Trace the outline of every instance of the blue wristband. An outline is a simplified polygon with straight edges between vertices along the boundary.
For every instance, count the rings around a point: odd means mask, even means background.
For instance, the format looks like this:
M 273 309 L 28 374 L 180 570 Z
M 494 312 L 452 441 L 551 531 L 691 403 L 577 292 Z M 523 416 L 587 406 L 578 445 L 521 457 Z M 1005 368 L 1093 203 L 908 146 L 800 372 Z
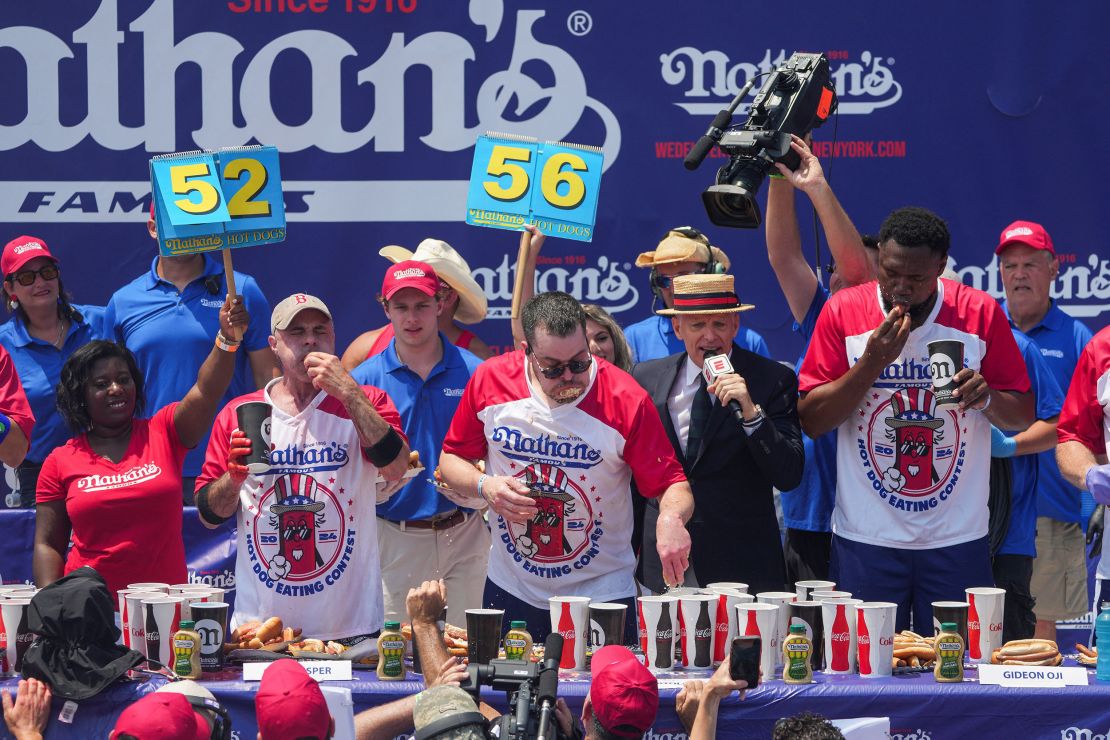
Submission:
M 12 428 L 12 421 L 8 416 L 0 412 L 0 444 L 4 441 L 9 434 Z

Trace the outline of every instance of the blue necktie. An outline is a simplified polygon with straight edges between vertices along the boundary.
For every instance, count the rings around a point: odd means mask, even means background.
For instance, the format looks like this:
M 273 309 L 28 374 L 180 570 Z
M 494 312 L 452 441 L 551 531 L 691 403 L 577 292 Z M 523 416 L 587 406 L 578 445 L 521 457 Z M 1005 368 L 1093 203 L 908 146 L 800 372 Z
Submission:
M 692 402 L 690 422 L 688 433 L 686 452 L 686 460 L 691 463 L 697 458 L 705 428 L 711 409 L 711 404 L 704 375 L 699 375 L 699 383 Z

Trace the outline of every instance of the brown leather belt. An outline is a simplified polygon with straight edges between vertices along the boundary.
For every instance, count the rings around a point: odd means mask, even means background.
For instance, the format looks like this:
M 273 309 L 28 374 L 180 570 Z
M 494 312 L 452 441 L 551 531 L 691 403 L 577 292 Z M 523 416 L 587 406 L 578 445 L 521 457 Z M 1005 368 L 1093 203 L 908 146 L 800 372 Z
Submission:
M 452 528 L 466 521 L 467 517 L 466 513 L 457 509 L 454 513 L 442 517 L 427 519 L 398 521 L 388 520 L 404 529 L 409 529 L 432 530 L 439 531 Z

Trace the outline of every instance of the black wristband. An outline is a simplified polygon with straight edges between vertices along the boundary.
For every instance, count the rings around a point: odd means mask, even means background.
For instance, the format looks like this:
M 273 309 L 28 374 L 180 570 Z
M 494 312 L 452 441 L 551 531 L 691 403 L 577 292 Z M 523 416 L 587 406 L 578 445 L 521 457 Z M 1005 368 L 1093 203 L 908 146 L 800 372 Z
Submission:
M 378 468 L 384 467 L 393 461 L 401 451 L 404 445 L 404 440 L 391 426 L 389 430 L 376 444 L 363 448 L 367 458 Z
M 220 525 L 230 520 L 234 515 L 223 517 L 215 513 L 211 508 L 208 501 L 209 484 L 205 486 L 196 494 L 195 501 L 200 517 L 207 523 L 216 526 Z

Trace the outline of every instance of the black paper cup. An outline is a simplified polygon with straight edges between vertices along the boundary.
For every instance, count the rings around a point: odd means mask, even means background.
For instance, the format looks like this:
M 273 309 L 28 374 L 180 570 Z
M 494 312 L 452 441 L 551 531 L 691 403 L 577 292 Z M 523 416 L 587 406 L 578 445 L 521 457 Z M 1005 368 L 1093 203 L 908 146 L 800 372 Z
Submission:
M 940 634 L 942 623 L 951 622 L 957 624 L 957 630 L 962 637 L 966 647 L 968 636 L 968 621 L 969 603 L 956 601 L 935 601 L 931 603 L 933 608 L 934 634 Z
M 958 403 L 958 399 L 954 399 L 952 394 L 958 387 L 954 380 L 955 375 L 964 367 L 964 343 L 959 340 L 938 340 L 927 343 L 931 376 L 933 381 L 933 391 L 936 403 L 940 405 Z
M 788 604 L 789 625 L 800 624 L 806 626 L 806 634 L 812 643 L 811 658 L 811 666 L 814 671 L 820 671 L 824 669 L 824 632 L 821 602 L 813 601 L 801 601 Z
M 227 625 L 229 606 L 226 602 L 192 602 L 189 606 L 194 622 L 194 630 L 201 636 L 201 666 L 203 672 L 214 672 L 223 669 L 223 645 L 226 641 Z
M 626 604 L 608 603 L 590 603 L 589 608 L 589 647 L 594 651 L 607 645 L 622 645 L 627 609 Z
M 243 462 L 251 473 L 257 474 L 266 472 L 270 469 L 269 455 L 271 435 L 271 418 L 272 408 L 270 404 L 263 402 L 248 402 L 239 405 L 236 410 L 238 428 L 246 434 L 251 443 L 251 453 L 244 458 Z
M 468 656 L 470 664 L 486 664 L 497 658 L 500 645 L 502 623 L 504 611 L 492 609 L 470 609 L 465 611 L 468 637 Z

